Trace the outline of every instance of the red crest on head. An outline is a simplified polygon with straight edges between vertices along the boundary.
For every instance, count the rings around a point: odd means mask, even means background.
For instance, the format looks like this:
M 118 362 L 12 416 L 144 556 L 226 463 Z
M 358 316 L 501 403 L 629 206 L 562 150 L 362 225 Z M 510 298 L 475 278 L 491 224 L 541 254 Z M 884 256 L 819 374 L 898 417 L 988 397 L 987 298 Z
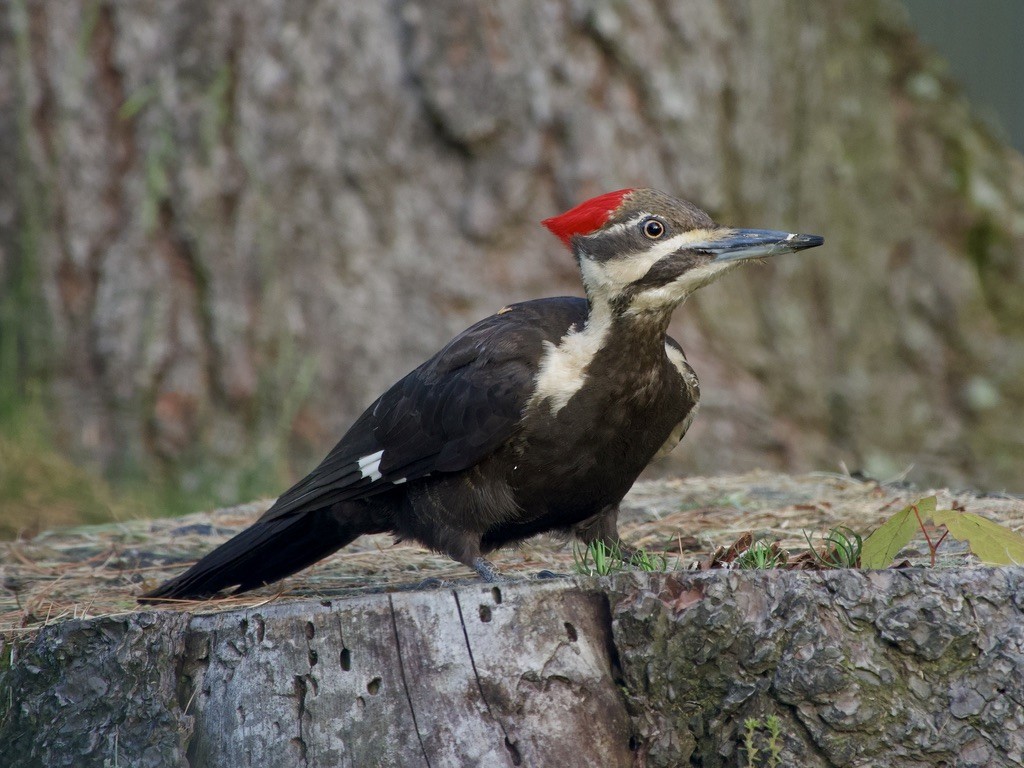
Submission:
M 609 192 L 590 199 L 562 214 L 543 220 L 542 224 L 561 240 L 567 247 L 571 247 L 571 238 L 576 235 L 584 235 L 595 231 L 605 224 L 610 216 L 620 205 L 623 198 L 633 189 L 623 189 Z

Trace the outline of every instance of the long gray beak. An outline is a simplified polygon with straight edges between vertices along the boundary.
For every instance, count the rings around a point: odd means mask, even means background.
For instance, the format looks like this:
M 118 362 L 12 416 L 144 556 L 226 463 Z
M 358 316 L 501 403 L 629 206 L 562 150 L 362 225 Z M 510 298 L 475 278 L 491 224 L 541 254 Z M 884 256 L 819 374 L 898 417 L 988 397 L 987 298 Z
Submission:
M 714 262 L 725 262 L 773 256 L 819 246 L 824 243 L 824 238 L 819 236 L 768 230 L 723 228 L 715 232 L 721 236 L 689 248 L 716 255 Z

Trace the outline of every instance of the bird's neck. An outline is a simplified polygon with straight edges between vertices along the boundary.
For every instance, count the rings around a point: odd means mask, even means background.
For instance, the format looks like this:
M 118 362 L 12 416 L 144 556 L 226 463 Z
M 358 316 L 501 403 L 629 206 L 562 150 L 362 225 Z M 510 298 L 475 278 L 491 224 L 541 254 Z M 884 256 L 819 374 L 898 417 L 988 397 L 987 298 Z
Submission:
M 572 328 L 555 344 L 549 345 L 539 365 L 533 399 L 537 402 L 547 402 L 550 413 L 556 414 L 578 395 L 586 394 L 596 403 L 622 402 L 643 403 L 654 397 L 662 384 L 667 356 L 665 347 L 667 326 L 670 316 L 632 315 L 617 310 L 613 303 L 600 296 L 588 295 L 589 311 L 584 328 Z
M 672 310 L 644 312 L 639 313 L 620 308 L 602 296 L 589 296 L 588 331 L 599 333 L 603 339 L 603 346 L 612 351 L 628 355 L 627 359 L 632 366 L 659 365 L 664 358 L 667 330 L 672 314 Z

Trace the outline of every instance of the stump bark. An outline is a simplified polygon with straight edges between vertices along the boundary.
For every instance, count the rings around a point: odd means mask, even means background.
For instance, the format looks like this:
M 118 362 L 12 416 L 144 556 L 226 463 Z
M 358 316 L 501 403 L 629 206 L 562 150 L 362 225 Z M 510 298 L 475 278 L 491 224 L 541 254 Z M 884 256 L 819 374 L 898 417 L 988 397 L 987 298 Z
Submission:
M 457 766 L 467 765 L 652 766 L 768 766 L 773 749 L 784 766 L 1019 766 L 1024 756 L 1024 568 L 941 570 L 623 574 L 604 580 L 570 579 L 371 595 L 340 600 L 296 600 L 212 613 L 144 612 L 52 625 L 18 646 L 1 681 L 0 764 L 14 767 L 107 765 L 160 766 L 234 765 Z

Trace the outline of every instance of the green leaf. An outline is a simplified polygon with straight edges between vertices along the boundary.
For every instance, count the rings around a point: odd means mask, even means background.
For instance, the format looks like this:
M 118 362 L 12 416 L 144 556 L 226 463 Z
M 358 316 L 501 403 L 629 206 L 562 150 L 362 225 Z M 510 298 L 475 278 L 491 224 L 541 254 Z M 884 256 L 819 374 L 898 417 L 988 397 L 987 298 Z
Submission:
M 954 538 L 967 542 L 972 552 L 985 563 L 997 565 L 1015 565 L 1024 564 L 1024 537 L 1000 524 L 975 514 L 953 510 L 942 510 L 929 514 L 935 525 L 944 525 Z
M 920 529 L 919 522 L 913 511 L 915 505 L 922 520 L 935 514 L 936 496 L 922 498 L 914 505 L 909 505 L 895 514 L 863 541 L 863 547 L 861 553 L 861 566 L 866 569 L 880 569 L 890 565 L 898 552 L 911 541 L 916 531 Z

